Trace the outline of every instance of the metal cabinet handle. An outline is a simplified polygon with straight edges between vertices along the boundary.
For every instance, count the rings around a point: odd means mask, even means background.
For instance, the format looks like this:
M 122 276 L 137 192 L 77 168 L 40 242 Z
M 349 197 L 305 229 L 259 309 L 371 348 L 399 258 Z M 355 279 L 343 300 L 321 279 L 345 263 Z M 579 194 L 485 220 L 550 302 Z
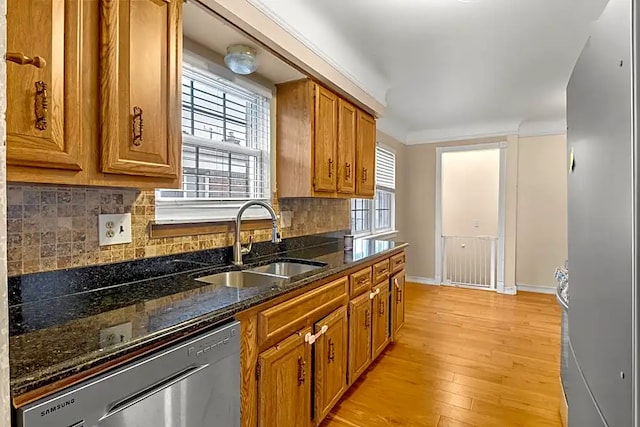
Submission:
M 20 65 L 32 65 L 37 68 L 46 68 L 46 60 L 39 56 L 30 57 L 21 52 L 12 51 L 6 53 L 6 60 L 12 62 L 16 63 Z
M 306 375 L 306 363 L 302 357 L 298 357 L 298 386 L 300 386 L 305 383 Z
M 329 165 L 328 172 L 328 176 L 331 177 L 333 176 L 333 159 L 329 158 L 331 159 L 328 159 L 328 167 Z
M 329 339 L 328 342 L 328 363 L 330 363 L 333 361 L 334 361 L 335 356 L 334 349 L 334 343 L 332 339 Z
M 35 95 L 34 108 L 35 120 L 36 118 L 35 125 L 36 129 L 43 131 L 47 129 L 47 112 L 48 108 L 47 85 L 44 81 L 36 81 L 35 84 L 36 90 Z
M 351 176 L 351 164 L 348 162 L 347 161 L 345 165 L 346 169 L 346 177 L 348 180 Z
M 369 278 L 367 275 L 366 277 L 359 279 L 357 283 L 359 285 L 361 285 L 369 282 Z
M 365 329 L 369 329 L 370 325 L 370 311 L 368 308 L 365 313 Z
M 362 168 L 362 183 L 365 183 L 367 180 L 367 168 Z
M 133 140 L 132 142 L 134 146 L 140 146 L 143 141 L 143 111 L 139 106 L 134 106 L 133 111 L 132 122 Z
M 394 278 L 394 283 L 396 287 L 397 293 L 397 295 L 396 302 L 399 303 L 402 301 L 402 291 L 397 278 Z
M 385 306 L 384 301 L 382 298 L 379 302 L 379 316 L 383 316 L 385 312 Z

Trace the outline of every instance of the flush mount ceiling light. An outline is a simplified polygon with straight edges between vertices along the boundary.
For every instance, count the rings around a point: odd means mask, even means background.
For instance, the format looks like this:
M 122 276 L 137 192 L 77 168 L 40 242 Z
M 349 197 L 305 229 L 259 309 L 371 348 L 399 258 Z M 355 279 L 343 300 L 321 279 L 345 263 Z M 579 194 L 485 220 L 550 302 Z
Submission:
M 257 66 L 256 50 L 254 48 L 240 44 L 237 44 L 227 47 L 227 53 L 224 58 L 225 63 L 230 70 L 236 74 L 245 75 L 251 74 L 256 70 Z

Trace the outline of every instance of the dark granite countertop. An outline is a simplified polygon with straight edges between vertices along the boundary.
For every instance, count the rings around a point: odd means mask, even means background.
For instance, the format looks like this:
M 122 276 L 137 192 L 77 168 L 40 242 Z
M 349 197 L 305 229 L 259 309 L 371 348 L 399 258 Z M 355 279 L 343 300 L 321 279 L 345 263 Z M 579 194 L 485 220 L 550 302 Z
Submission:
M 363 240 L 354 242 L 354 251 L 344 251 L 342 239 L 305 240 L 314 246 L 300 248 L 301 240 L 277 246 L 258 245 L 256 253 L 245 268 L 267 263 L 277 259 L 292 258 L 326 265 L 309 273 L 283 281 L 277 286 L 263 286 L 239 289 L 207 284 L 195 279 L 203 276 L 233 269 L 229 264 L 229 248 L 163 257 L 147 260 L 21 276 L 9 278 L 10 298 L 10 359 L 12 396 L 17 396 L 152 345 L 222 323 L 239 312 L 355 266 L 368 262 L 371 258 L 401 250 L 406 244 L 389 241 Z M 104 329 L 123 324 L 124 342 L 112 344 Z

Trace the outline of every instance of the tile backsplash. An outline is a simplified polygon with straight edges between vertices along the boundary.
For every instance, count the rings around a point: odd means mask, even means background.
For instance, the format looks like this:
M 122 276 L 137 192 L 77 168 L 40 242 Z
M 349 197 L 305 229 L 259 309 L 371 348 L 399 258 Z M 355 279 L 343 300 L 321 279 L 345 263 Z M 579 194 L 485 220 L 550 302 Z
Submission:
M 113 262 L 229 246 L 233 243 L 232 233 L 205 234 L 193 236 L 162 238 L 150 238 L 149 225 L 155 218 L 155 196 L 153 191 L 142 191 L 114 188 L 94 188 L 59 186 L 9 184 L 8 189 L 7 224 L 8 234 L 7 242 L 8 274 L 13 275 Z M 284 238 L 349 229 L 350 225 L 350 200 L 310 199 L 284 199 L 279 201 L 279 210 L 293 212 L 291 227 L 281 230 Z M 127 213 L 132 213 L 132 243 L 99 247 L 98 242 L 98 214 Z M 256 230 L 251 233 L 256 241 L 270 240 L 270 230 Z M 243 241 L 246 241 L 248 232 L 244 232 Z

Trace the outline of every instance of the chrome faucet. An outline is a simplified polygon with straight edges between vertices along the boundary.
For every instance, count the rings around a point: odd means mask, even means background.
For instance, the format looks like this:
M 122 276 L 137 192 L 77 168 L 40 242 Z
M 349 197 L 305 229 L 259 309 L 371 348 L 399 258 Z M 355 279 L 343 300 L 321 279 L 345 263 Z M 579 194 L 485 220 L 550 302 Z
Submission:
M 235 232 L 235 239 L 233 249 L 233 254 L 234 258 L 233 263 L 238 266 L 243 265 L 243 261 L 242 257 L 250 252 L 252 248 L 253 236 L 250 236 L 249 244 L 247 247 L 243 247 L 240 241 L 241 222 L 241 218 L 245 210 L 250 207 L 255 205 L 264 207 L 270 214 L 272 219 L 272 237 L 271 242 L 276 243 L 281 242 L 281 237 L 278 229 L 277 216 L 272 206 L 268 202 L 256 200 L 257 201 L 249 201 L 243 204 L 239 209 L 236 217 Z

